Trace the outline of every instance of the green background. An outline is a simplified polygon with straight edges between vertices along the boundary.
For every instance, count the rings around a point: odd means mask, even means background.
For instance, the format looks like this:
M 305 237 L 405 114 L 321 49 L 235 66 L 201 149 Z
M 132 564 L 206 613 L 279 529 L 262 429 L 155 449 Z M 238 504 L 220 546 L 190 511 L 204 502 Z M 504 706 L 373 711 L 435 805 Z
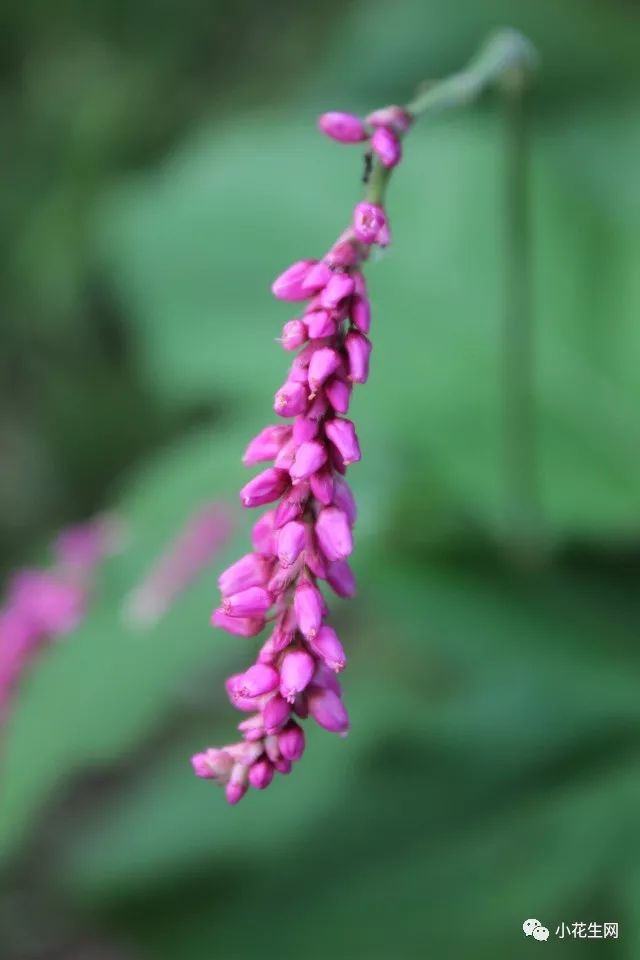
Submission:
M 47 540 L 63 524 L 114 508 L 129 526 L 128 548 L 101 568 L 90 616 L 70 638 L 44 653 L 25 677 L 3 734 L 0 791 L 0 957 L 4 960 L 325 960 L 513 958 L 531 955 L 640 957 L 640 269 L 640 13 L 625 0 L 415 0 L 336 3 L 68 0 L 53 6 L 8 0 L 0 16 L 0 232 L 0 564 L 5 574 L 27 562 L 47 562 Z M 416 126 L 388 195 L 394 245 L 367 269 L 374 310 L 372 374 L 351 405 L 364 455 L 349 474 L 360 505 L 354 562 L 360 588 L 356 601 L 333 603 L 333 617 L 351 657 L 344 686 L 354 729 L 345 740 L 311 729 L 306 754 L 292 775 L 230 810 L 218 790 L 191 776 L 189 754 L 231 737 L 234 718 L 222 692 L 225 673 L 248 663 L 255 644 L 210 629 L 218 571 L 246 550 L 248 522 L 237 502 L 245 441 L 272 417 L 271 400 L 289 362 L 274 341 L 293 312 L 270 297 L 269 284 L 293 259 L 321 255 L 346 224 L 361 191 L 361 150 L 340 147 L 316 133 L 316 114 L 328 109 L 362 110 L 410 98 L 418 82 L 459 69 L 490 30 L 505 24 L 522 29 L 538 46 L 542 66 L 530 99 L 530 191 L 535 394 L 534 545 L 523 554 L 506 425 L 513 400 L 505 370 L 505 128 L 498 97 Z M 122 601 L 198 504 L 211 499 L 229 502 L 237 532 L 213 566 L 154 629 L 136 631 L 122 622 Z M 576 921 L 619 922 L 619 942 L 558 940 L 556 927 Z M 521 923 L 533 916 L 551 929 L 546 947 L 524 937 Z

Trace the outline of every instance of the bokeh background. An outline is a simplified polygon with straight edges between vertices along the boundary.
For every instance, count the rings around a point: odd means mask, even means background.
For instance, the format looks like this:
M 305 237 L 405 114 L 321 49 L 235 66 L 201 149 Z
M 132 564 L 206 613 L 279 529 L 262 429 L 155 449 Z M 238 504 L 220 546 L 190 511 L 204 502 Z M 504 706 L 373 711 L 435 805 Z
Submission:
M 54 6 L 7 0 L 0 16 L 1 218 L 0 561 L 3 572 L 46 558 L 49 539 L 60 526 L 109 508 L 129 525 L 128 548 L 101 569 L 90 616 L 72 636 L 44 653 L 25 678 L 2 736 L 0 804 L 0 957 L 4 960 L 155 960 L 513 958 L 543 951 L 558 956 L 640 957 L 640 442 L 640 13 L 632 0 L 355 0 L 339 3 L 69 0 Z M 187 758 L 197 749 L 229 739 L 235 718 L 223 695 L 222 678 L 249 660 L 252 643 L 211 631 L 218 570 L 246 550 L 247 520 L 236 505 L 245 441 L 266 422 L 288 360 L 273 341 L 291 312 L 269 297 L 270 280 L 292 260 L 325 252 L 360 196 L 361 152 L 320 138 L 314 120 L 325 109 L 362 110 L 409 98 L 418 82 L 459 68 L 490 30 L 505 23 L 523 29 L 539 48 L 542 68 L 530 97 L 531 276 L 535 421 L 528 437 L 508 429 L 519 389 L 506 364 L 505 130 L 498 97 L 418 126 L 388 196 L 395 245 L 368 269 L 374 308 L 372 377 L 352 403 L 365 455 L 350 475 L 361 506 L 354 564 L 360 584 L 357 601 L 333 605 L 350 657 L 345 683 L 353 730 L 346 740 L 310 730 L 307 753 L 290 777 L 228 809 L 219 790 L 193 778 Z M 213 567 L 152 630 L 124 626 L 121 601 L 197 505 L 212 498 L 231 504 L 237 533 Z M 619 942 L 557 940 L 555 928 L 576 921 L 619 922 Z M 552 931 L 546 947 L 523 937 L 521 924 L 535 916 Z M 525 487 L 514 478 L 515 443 L 534 453 Z

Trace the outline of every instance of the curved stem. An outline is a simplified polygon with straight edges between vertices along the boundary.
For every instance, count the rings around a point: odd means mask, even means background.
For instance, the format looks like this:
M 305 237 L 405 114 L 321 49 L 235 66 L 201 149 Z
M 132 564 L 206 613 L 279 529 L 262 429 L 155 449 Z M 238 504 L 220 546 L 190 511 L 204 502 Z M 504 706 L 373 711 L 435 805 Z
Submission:
M 536 69 L 538 58 L 534 47 L 523 35 L 514 30 L 501 30 L 488 39 L 469 63 L 465 69 L 442 80 L 431 83 L 404 107 L 415 119 L 423 115 L 462 106 L 478 97 L 489 87 L 500 81 L 508 81 L 510 76 L 526 77 Z M 392 171 L 375 160 L 364 199 L 381 205 Z

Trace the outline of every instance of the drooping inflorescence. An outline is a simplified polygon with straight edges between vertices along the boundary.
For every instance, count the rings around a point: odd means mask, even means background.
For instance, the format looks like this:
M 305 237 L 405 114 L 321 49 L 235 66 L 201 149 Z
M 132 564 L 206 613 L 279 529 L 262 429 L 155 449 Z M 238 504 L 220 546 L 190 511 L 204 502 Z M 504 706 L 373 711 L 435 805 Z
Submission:
M 356 585 L 347 559 L 352 552 L 356 505 L 345 476 L 348 466 L 361 458 L 355 424 L 347 417 L 353 385 L 367 382 L 370 356 L 370 308 L 362 267 L 373 245 L 384 247 L 391 241 L 388 222 L 382 203 L 366 201 L 356 205 L 351 223 L 321 260 L 305 259 L 292 264 L 273 284 L 273 294 L 282 301 L 308 301 L 303 314 L 284 324 L 280 343 L 286 351 L 298 351 L 285 382 L 275 395 L 274 413 L 291 422 L 268 425 L 250 443 L 242 459 L 246 466 L 271 463 L 244 486 L 240 496 L 245 508 L 272 505 L 253 526 L 252 550 L 220 575 L 221 604 L 212 615 L 213 624 L 235 635 L 255 637 L 269 625 L 270 632 L 252 667 L 227 679 L 226 688 L 232 705 L 248 715 L 239 725 L 242 740 L 222 748 L 211 748 L 191 758 L 196 775 L 225 785 L 228 802 L 236 804 L 251 786 L 264 790 L 277 772 L 288 773 L 304 751 L 305 737 L 298 720 L 310 717 L 328 731 L 345 734 L 350 726 L 337 675 L 346 665 L 346 655 L 334 628 L 327 623 L 328 609 L 318 582 L 324 582 L 340 597 L 353 597 Z M 395 166 L 401 158 L 400 138 L 412 120 L 405 109 L 393 106 L 372 113 L 365 121 L 351 114 L 329 113 L 320 117 L 319 128 L 343 144 L 369 141 L 385 170 Z

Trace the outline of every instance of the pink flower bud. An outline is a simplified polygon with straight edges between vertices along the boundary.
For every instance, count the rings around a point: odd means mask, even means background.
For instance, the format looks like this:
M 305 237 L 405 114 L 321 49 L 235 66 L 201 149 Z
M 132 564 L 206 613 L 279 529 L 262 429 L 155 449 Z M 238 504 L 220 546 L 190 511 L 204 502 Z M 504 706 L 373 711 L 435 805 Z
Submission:
M 282 774 L 286 775 L 290 773 L 292 768 L 291 762 L 282 756 L 279 760 L 275 761 L 274 766 L 277 771 Z
M 296 449 L 296 445 L 292 439 L 285 444 L 281 448 L 273 462 L 274 467 L 288 471 L 292 465 Z
M 350 555 L 353 549 L 353 542 L 351 530 L 346 514 L 335 506 L 329 506 L 321 510 L 316 521 L 315 530 L 321 549 L 329 561 L 341 560 Z
M 299 415 L 294 422 L 293 429 L 293 437 L 294 443 L 298 446 L 307 441 L 312 440 L 317 436 L 319 426 L 317 421 L 311 420 Z
M 337 595 L 344 598 L 349 598 L 354 596 L 356 592 L 356 587 L 355 578 L 346 560 L 339 560 L 329 564 L 326 580 Z
M 225 792 L 227 800 L 230 805 L 235 805 L 240 801 L 247 791 L 247 783 L 237 779 L 235 780 L 230 780 L 225 787 Z M 246 769 L 241 765 L 235 765 L 244 771 Z
M 302 285 L 307 294 L 311 295 L 324 288 L 332 276 L 332 272 L 329 266 L 321 260 L 310 269 L 305 278 Z
M 322 622 L 324 603 L 320 591 L 314 584 L 307 580 L 300 580 L 294 594 L 294 608 L 299 629 L 306 638 L 315 636 Z
M 365 383 L 368 378 L 369 370 L 369 361 L 372 348 L 371 342 L 362 334 L 356 331 L 350 331 L 345 338 L 345 347 L 347 352 L 349 364 L 349 379 L 355 383 Z
M 305 525 L 298 521 L 290 521 L 281 528 L 278 537 L 278 557 L 283 567 L 290 567 L 298 558 L 304 547 L 306 530 Z
M 231 617 L 258 617 L 267 611 L 271 605 L 271 597 L 263 587 L 249 587 L 248 589 L 224 598 L 222 605 L 223 611 Z
M 310 406 L 307 411 L 307 418 L 318 422 L 324 417 L 328 410 L 329 406 L 328 402 L 321 390 L 318 394 Z
M 371 312 L 369 300 L 366 296 L 360 295 L 356 295 L 352 298 L 350 310 L 350 319 L 354 326 L 361 332 L 365 334 L 369 332 L 371 323 Z
M 386 127 L 378 127 L 375 131 L 371 141 L 371 145 L 373 150 L 379 158 L 383 166 L 389 169 L 394 167 L 400 162 L 402 154 L 402 149 L 401 144 L 396 134 L 391 130 Z
M 355 234 L 360 241 L 368 245 L 375 243 L 386 245 L 389 241 L 389 232 L 385 213 L 382 207 L 365 201 L 356 205 L 354 212 L 354 218 L 353 223 Z
M 326 337 L 334 336 L 336 332 L 336 322 L 332 314 L 327 310 L 320 309 L 307 312 L 305 315 L 305 321 L 310 339 L 320 339 Z
M 215 609 L 210 620 L 212 624 L 230 633 L 238 636 L 251 637 L 255 636 L 261 632 L 265 625 L 264 617 L 246 618 L 228 615 L 223 609 Z
M 313 393 L 316 393 L 319 387 L 337 370 L 342 360 L 336 350 L 327 347 L 316 350 L 311 359 L 309 367 L 308 376 L 309 387 Z
M 278 741 L 278 737 L 277 734 L 272 734 L 265 737 L 264 743 L 264 747 L 267 757 L 272 763 L 276 763 L 281 757 Z
M 278 744 L 280 752 L 285 759 L 293 762 L 298 760 L 302 757 L 305 747 L 305 737 L 302 728 L 295 721 L 291 721 L 278 735 Z
M 279 389 L 275 395 L 274 402 L 274 409 L 277 414 L 284 417 L 294 416 L 303 413 L 307 406 L 307 390 L 304 383 L 289 380 Z
M 268 735 L 274 734 L 288 721 L 290 714 L 290 705 L 279 694 L 275 694 L 265 705 L 262 712 L 265 730 Z
M 313 686 L 310 690 L 307 697 L 310 714 L 320 726 L 331 732 L 346 733 L 349 728 L 349 716 L 340 698 L 332 689 Z
M 268 556 L 275 556 L 275 539 L 274 535 L 276 510 L 270 510 L 263 514 L 253 526 L 251 537 L 253 547 L 259 553 Z
M 274 769 L 272 764 L 266 759 L 260 759 L 253 764 L 249 769 L 248 774 L 249 783 L 256 789 L 261 790 L 269 786 L 274 776 Z
M 296 451 L 294 462 L 289 471 L 291 478 L 295 481 L 303 480 L 309 477 L 323 466 L 327 459 L 327 452 L 324 444 L 317 441 L 309 441 L 302 444 Z
M 305 481 L 296 484 L 290 489 L 279 505 L 275 512 L 275 525 L 278 529 L 283 526 L 288 522 L 298 518 L 302 513 L 305 507 L 309 494 L 309 484 Z
M 339 142 L 346 143 L 354 143 L 366 140 L 368 136 L 366 129 L 361 119 L 353 114 L 342 112 L 326 112 L 318 120 L 319 129 L 328 136 Z
M 266 559 L 255 553 L 250 553 L 242 557 L 223 572 L 218 579 L 218 583 L 221 593 L 227 596 L 255 586 L 263 586 L 268 578 L 270 565 Z
M 243 456 L 242 461 L 245 466 L 252 466 L 259 462 L 274 460 L 282 446 L 289 438 L 291 428 L 287 425 L 270 425 L 265 428 L 251 440 Z
M 332 503 L 334 491 L 334 478 L 331 468 L 325 465 L 321 470 L 311 475 L 310 480 L 310 484 L 311 490 L 315 498 L 322 504 L 327 505 Z
M 233 696 L 240 698 L 254 698 L 271 692 L 279 686 L 280 678 L 278 671 L 269 665 L 257 663 L 249 668 L 246 672 L 237 676 L 234 680 L 231 690 Z
M 331 268 L 342 268 L 354 266 L 360 261 L 360 254 L 354 241 L 354 237 L 349 229 L 333 246 L 325 258 L 325 260 Z
M 325 393 L 330 404 L 336 412 L 344 414 L 348 412 L 352 389 L 351 384 L 338 377 L 333 377 L 325 386 Z
M 308 294 L 304 289 L 303 284 L 311 268 L 315 266 L 318 261 L 312 260 L 299 260 L 277 277 L 272 286 L 272 291 L 275 297 L 283 300 L 292 301 L 302 300 L 307 298 Z
M 333 503 L 347 515 L 351 527 L 355 524 L 357 517 L 357 506 L 350 487 L 347 481 L 341 477 L 335 479 Z
M 284 324 L 281 337 L 281 343 L 284 350 L 291 351 L 297 349 L 305 343 L 308 337 L 307 328 L 301 319 L 293 319 Z
M 310 682 L 315 670 L 315 661 L 309 653 L 303 650 L 294 650 L 285 654 L 280 667 L 280 695 L 291 704 L 294 700 L 297 694 L 302 692 Z
M 263 739 L 265 732 L 261 713 L 255 715 L 246 719 L 238 724 L 238 729 L 243 735 L 246 740 L 250 742 L 256 742 Z
M 329 669 L 336 672 L 342 671 L 346 665 L 346 655 L 335 630 L 331 627 L 327 625 L 323 625 L 318 632 L 317 636 L 307 642 L 310 648 L 316 656 L 320 658 Z
M 248 508 L 259 506 L 274 501 L 282 495 L 289 485 L 289 476 L 286 471 L 275 468 L 268 468 L 260 473 L 246 484 L 241 490 L 240 497 L 242 504 Z
M 405 132 L 410 126 L 413 120 L 411 113 L 402 107 L 395 105 L 391 105 L 380 109 L 369 114 L 366 118 L 366 123 L 374 127 L 386 127 L 401 133 Z
M 196 754 L 190 759 L 195 773 L 199 778 L 218 780 L 223 780 L 227 778 L 233 765 L 233 758 L 223 750 L 210 748 L 204 752 Z
M 346 465 L 359 461 L 361 458 L 361 454 L 358 440 L 354 425 L 351 420 L 340 418 L 336 418 L 325 422 L 325 432 L 327 437 L 336 448 Z
M 350 274 L 338 272 L 332 274 L 331 278 L 320 296 L 320 303 L 323 308 L 328 309 L 333 309 L 337 307 L 341 301 L 352 294 L 354 289 L 354 281 Z

